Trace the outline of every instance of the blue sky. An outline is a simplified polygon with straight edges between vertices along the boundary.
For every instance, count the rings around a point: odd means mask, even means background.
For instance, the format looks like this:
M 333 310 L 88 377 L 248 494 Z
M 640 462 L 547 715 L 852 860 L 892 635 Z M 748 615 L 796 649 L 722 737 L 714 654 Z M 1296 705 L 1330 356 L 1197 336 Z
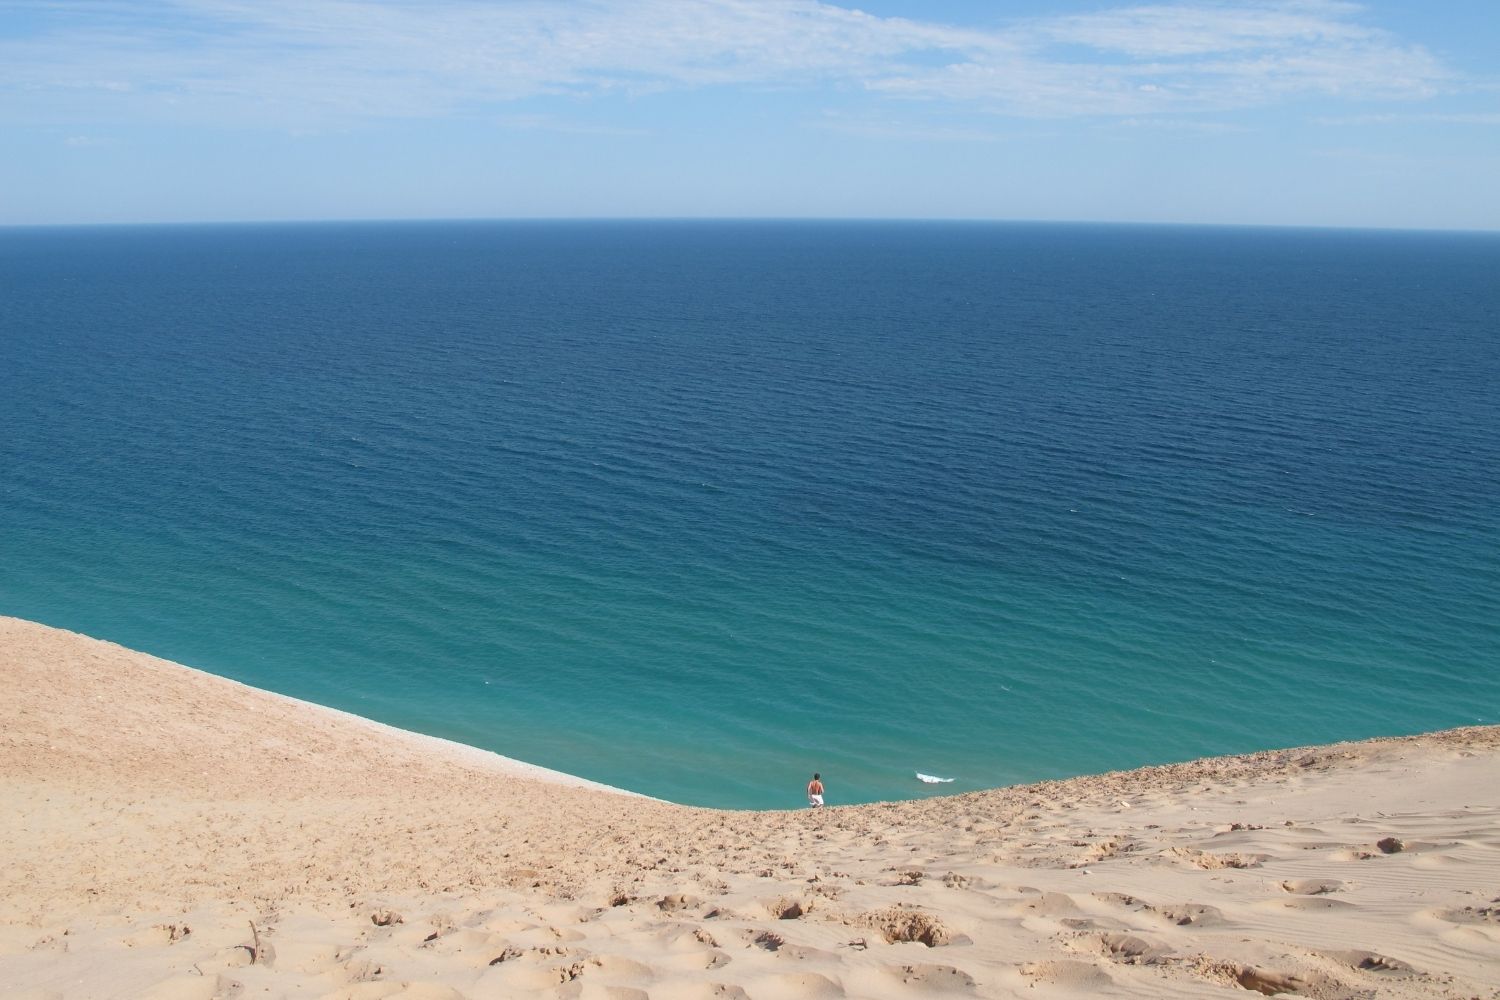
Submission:
M 1500 229 L 1500 2 L 1495 1 L 1193 0 L 1154 3 L 877 0 L 856 7 L 802 0 L 56 0 L 0 3 L 0 224 L 363 218 L 623 217 L 883 217 L 1080 220 Z

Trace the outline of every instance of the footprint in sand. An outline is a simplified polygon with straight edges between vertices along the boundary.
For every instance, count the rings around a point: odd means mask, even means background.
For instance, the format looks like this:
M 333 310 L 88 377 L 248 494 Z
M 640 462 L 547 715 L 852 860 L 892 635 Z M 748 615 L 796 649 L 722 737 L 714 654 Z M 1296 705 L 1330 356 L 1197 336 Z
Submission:
M 1309 979 L 1287 972 L 1216 959 L 1206 955 L 1197 955 L 1187 961 L 1187 970 L 1201 979 L 1224 986 L 1237 987 L 1266 995 L 1289 994 L 1306 995 L 1313 991 L 1314 983 Z
M 1217 854 L 1189 848 L 1175 847 L 1163 852 L 1160 857 L 1185 865 L 1205 870 L 1242 869 L 1258 867 L 1268 859 L 1269 855 L 1261 854 L 1227 853 Z
M 555 956 L 544 956 L 532 951 L 503 961 L 491 966 L 474 984 L 473 994 L 477 996 L 509 996 L 524 992 L 537 992 L 558 987 L 577 979 L 584 971 L 583 963 L 570 963 Z
M 1460 908 L 1432 910 L 1424 911 L 1424 915 L 1452 924 L 1467 925 L 1484 925 L 1495 926 L 1500 925 L 1500 898 L 1485 906 L 1468 906 Z
M 785 962 L 801 962 L 805 963 L 822 962 L 837 964 L 840 960 L 839 956 L 831 952 L 817 948 L 792 944 L 787 944 L 776 952 L 777 958 Z
M 776 952 L 785 945 L 785 938 L 780 934 L 774 931 L 745 928 L 738 932 L 745 942 L 747 947 L 757 947 L 770 952 Z
M 53 934 L 47 934 L 35 940 L 27 950 L 32 951 L 52 951 L 65 952 L 69 950 L 68 943 L 65 937 Z
M 651 996 L 646 990 L 632 987 L 602 985 L 595 983 L 586 983 L 579 992 L 579 1000 L 651 1000 Z
M 210 956 L 195 963 L 197 968 L 207 974 L 252 965 L 255 954 L 253 947 L 246 945 L 242 945 L 220 950 Z
M 820 998 L 845 997 L 844 987 L 827 976 L 811 972 L 776 974 L 747 981 L 746 991 L 750 997 L 771 997 L 789 1000 L 816 1000 Z
M 1303 978 L 1292 974 L 1251 966 L 1242 966 L 1233 971 L 1233 979 L 1243 988 L 1267 995 L 1274 995 L 1286 993 L 1299 994 L 1308 994 L 1311 990 L 1312 984 Z
M 380 964 L 369 959 L 361 958 L 356 958 L 345 962 L 339 975 L 347 983 L 355 984 L 375 981 L 381 976 L 384 970 Z
M 1387 836 L 1371 844 L 1348 846 L 1329 855 L 1332 860 L 1347 862 L 1362 862 L 1397 855 L 1416 855 L 1416 864 L 1423 864 L 1425 854 L 1433 859 L 1444 858 L 1443 852 L 1459 846 L 1455 842 L 1437 843 L 1416 841 L 1408 842 L 1394 836 Z
M 1133 910 L 1145 908 L 1150 905 L 1144 900 L 1127 894 L 1115 892 L 1096 892 L 1090 894 L 1093 898 L 1107 904 Z
M 1200 927 L 1221 925 L 1226 922 L 1221 910 L 1209 905 L 1192 903 L 1156 906 L 1146 905 L 1143 910 L 1152 913 L 1172 924 L 1180 926 L 1196 926 Z
M 1024 981 L 1031 985 L 1039 983 L 1057 986 L 1067 989 L 1085 991 L 1096 991 L 1113 985 L 1114 981 L 1106 972 L 1095 963 L 1070 960 L 1051 960 L 1021 965 L 1019 971 Z
M 173 944 L 190 936 L 192 930 L 185 924 L 161 924 L 127 938 L 123 942 L 126 947 L 138 948 L 163 947 Z
M 470 928 L 443 934 L 424 942 L 425 948 L 439 954 L 448 955 L 462 954 L 473 958 L 473 964 L 487 965 L 492 957 L 512 941 L 506 937 L 486 930 Z
M 1386 974 L 1394 978 L 1422 975 L 1413 966 L 1399 959 L 1378 953 L 1359 950 L 1314 952 L 1351 970 Z
M 737 912 L 727 907 L 719 906 L 712 906 L 704 911 L 702 915 L 703 919 L 708 920 L 740 920 L 747 919 Z
M 466 1000 L 463 994 L 453 987 L 438 983 L 406 983 L 397 991 L 387 995 L 393 1000 Z
M 536 922 L 506 917 L 488 919 L 480 925 L 480 929 L 499 934 L 514 934 L 539 928 Z
M 655 976 L 655 970 L 650 966 L 630 958 L 617 955 L 599 955 L 588 960 L 591 967 L 587 974 L 590 980 L 597 978 L 617 981 L 622 980 L 628 982 L 647 980 Z
M 839 956 L 826 950 L 789 943 L 782 934 L 775 931 L 752 928 L 743 928 L 738 933 L 745 948 L 757 948 L 774 954 L 783 961 L 800 962 L 825 961 L 835 963 L 839 962 Z
M 663 968 L 684 971 L 695 971 L 720 968 L 733 961 L 729 955 L 716 949 L 705 949 L 701 951 L 673 954 L 660 959 L 657 964 Z
M 1112 962 L 1131 965 L 1157 965 L 1172 954 L 1172 949 L 1157 941 L 1140 935 L 1116 932 L 1098 934 L 1086 935 L 1072 943 L 1073 947 L 1083 951 L 1099 953 Z
M 666 954 L 657 964 L 661 967 L 683 971 L 696 971 L 718 968 L 731 963 L 731 957 L 717 946 L 713 936 L 705 933 L 699 928 L 675 925 L 655 933 L 654 938 L 658 943 L 657 948 Z
M 1425 869 L 1434 869 L 1461 866 L 1465 864 L 1464 860 L 1442 853 L 1432 853 L 1416 856 L 1411 862 L 1414 867 Z
M 935 916 L 925 911 L 896 906 L 859 915 L 851 920 L 855 925 L 869 927 L 880 932 L 888 944 L 907 942 L 917 942 L 932 948 L 971 943 L 971 939 L 964 935 L 955 933 Z
M 1044 892 L 1025 897 L 1011 908 L 1011 912 L 1020 916 L 1056 917 L 1081 915 L 1083 911 L 1069 894 L 1057 892 Z
M 312 974 L 319 974 L 333 970 L 338 966 L 337 957 L 340 947 L 332 942 L 298 941 L 294 939 L 279 941 L 276 960 L 278 969 L 289 969 Z
M 531 925 L 525 929 L 502 936 L 515 946 L 524 948 L 531 947 L 553 947 L 564 944 L 581 942 L 587 937 L 583 932 L 570 928 Z M 444 937 L 452 937 L 464 932 L 452 932 Z
M 218 975 L 189 975 L 174 976 L 157 984 L 146 991 L 142 996 L 142 1000 L 211 1000 L 222 993 L 237 989 L 238 984 L 227 982 Z
M 688 894 L 677 893 L 665 896 L 656 901 L 656 907 L 663 912 L 674 912 L 685 909 L 695 907 L 701 904 L 702 900 L 698 897 Z
M 946 995 L 973 991 L 977 984 L 974 978 L 967 973 L 953 966 L 932 964 L 912 964 L 886 967 L 885 971 L 907 988 Z
M 1286 911 L 1308 913 L 1355 909 L 1355 904 L 1346 901 L 1323 896 L 1296 896 L 1289 898 L 1264 900 L 1251 904 L 1257 909 L 1265 911 Z
M 579 1000 L 651 1000 L 651 996 L 646 990 L 630 987 L 603 985 L 595 983 L 586 983 L 579 992 Z
M 813 906 L 810 900 L 793 897 L 779 897 L 771 900 L 762 901 L 761 905 L 772 918 L 782 920 L 792 920 L 799 919 L 806 915 Z
M 668 981 L 652 985 L 650 992 L 650 1000 L 750 1000 L 749 994 L 739 986 L 730 984 L 674 981 Z
M 1128 931 L 1132 929 L 1129 923 L 1109 917 L 1093 916 L 1095 917 L 1074 917 L 1062 918 L 1058 922 L 1064 929 L 1080 931 Z
M 1345 886 L 1344 882 L 1334 879 L 1300 879 L 1296 880 L 1287 880 L 1280 883 L 1280 887 L 1285 891 L 1292 894 L 1313 896 L 1327 894 L 1342 891 Z

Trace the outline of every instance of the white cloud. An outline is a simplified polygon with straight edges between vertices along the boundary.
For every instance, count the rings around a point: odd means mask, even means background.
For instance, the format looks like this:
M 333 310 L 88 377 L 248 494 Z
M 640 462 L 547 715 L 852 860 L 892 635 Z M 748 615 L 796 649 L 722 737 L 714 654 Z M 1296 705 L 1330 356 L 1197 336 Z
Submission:
M 988 112 L 1024 116 L 1185 114 L 1256 106 L 1305 95 L 1398 99 L 1429 97 L 1453 76 L 1425 50 L 1363 23 L 1361 7 L 1330 0 L 1250 0 L 1149 5 L 1027 21 L 987 30 L 873 15 L 815 0 L 503 0 L 167 0 L 121 4 L 57 0 L 46 33 L 0 40 L 0 88 L 11 91 L 10 107 L 35 120 L 117 117 L 248 122 L 297 128 L 379 117 L 429 117 L 477 111 L 541 95 L 634 95 L 717 86 L 789 89 L 839 87 L 869 94 L 961 105 Z
M 1219 134 L 1242 133 L 1251 131 L 1244 126 L 1223 122 L 1199 119 L 1181 119 L 1148 117 L 1144 118 L 1129 117 L 1114 120 L 1101 127 L 1113 129 L 1141 130 L 1209 134 Z
M 1181 114 L 1255 107 L 1302 96 L 1403 100 L 1431 97 L 1455 76 L 1421 47 L 1404 44 L 1390 34 L 1346 20 L 1360 10 L 1352 5 L 1311 0 L 1305 3 L 1193 4 L 1145 7 L 1036 21 L 1022 27 L 1015 37 L 1025 40 L 1024 58 L 1006 61 L 971 60 L 919 74 L 896 74 L 870 85 L 892 93 L 972 103 L 1008 113 L 1039 116 Z M 1071 58 L 1052 57 L 1052 45 L 1070 46 Z
M 1351 19 L 1360 13 L 1358 5 L 1327 0 L 1293 2 L 1168 4 L 1147 5 L 1075 16 L 1056 17 L 1037 23 L 1031 30 L 1039 38 L 1150 59 L 1196 56 L 1282 48 L 1287 46 L 1380 45 L 1383 33 L 1359 25 Z
M 1012 138 L 996 130 L 890 118 L 850 117 L 834 113 L 826 113 L 822 118 L 809 123 L 810 128 L 860 138 L 901 141 L 936 142 L 996 142 Z
M 1315 124 L 1327 126 L 1355 126 L 1424 123 L 1432 123 L 1483 126 L 1500 126 L 1500 113 L 1446 113 L 1431 112 L 1401 114 L 1391 113 L 1328 117 L 1321 117 L 1314 120 Z
M 495 124 L 502 128 L 523 131 L 539 131 L 581 135 L 600 135 L 645 137 L 653 134 L 650 130 L 571 121 L 550 115 L 506 115 L 495 119 Z

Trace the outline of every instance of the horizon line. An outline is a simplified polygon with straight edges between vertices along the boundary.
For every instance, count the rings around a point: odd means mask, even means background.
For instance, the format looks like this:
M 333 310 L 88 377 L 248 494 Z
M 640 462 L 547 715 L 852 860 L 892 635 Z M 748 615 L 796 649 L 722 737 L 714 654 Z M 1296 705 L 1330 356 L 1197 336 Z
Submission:
M 839 223 L 987 225 L 1038 225 L 1140 228 L 1290 230 L 1340 232 L 1435 233 L 1461 235 L 1500 235 L 1500 228 L 1380 225 L 1343 225 L 1323 223 L 1194 222 L 1150 220 L 1073 219 L 1009 217 L 897 216 L 810 216 L 663 215 L 659 216 L 600 215 L 596 216 L 440 216 L 382 217 L 378 216 L 305 218 L 95 221 L 57 222 L 0 222 L 0 231 L 15 230 L 114 228 L 166 228 L 406 224 L 627 223 Z

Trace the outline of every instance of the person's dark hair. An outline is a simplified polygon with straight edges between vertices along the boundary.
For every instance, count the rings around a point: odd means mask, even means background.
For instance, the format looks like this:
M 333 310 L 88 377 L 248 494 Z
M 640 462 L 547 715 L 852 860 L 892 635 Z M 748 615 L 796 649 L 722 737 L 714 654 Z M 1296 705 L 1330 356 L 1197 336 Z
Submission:
M 814 780 L 820 780 L 820 774 L 815 772 L 813 776 Z

